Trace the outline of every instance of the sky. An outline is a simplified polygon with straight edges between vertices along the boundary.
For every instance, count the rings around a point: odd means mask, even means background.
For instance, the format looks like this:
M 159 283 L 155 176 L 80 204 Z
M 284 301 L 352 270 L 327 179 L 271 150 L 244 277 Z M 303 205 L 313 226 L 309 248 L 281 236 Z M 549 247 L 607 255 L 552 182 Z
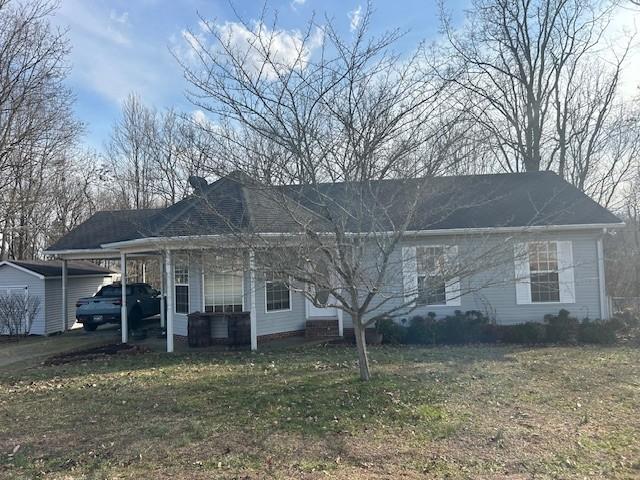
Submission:
M 72 50 L 70 57 L 71 68 L 68 83 L 76 96 L 75 112 L 86 127 L 84 142 L 88 147 L 101 150 L 108 137 L 113 124 L 118 118 L 122 101 L 132 92 L 137 93 L 145 103 L 160 110 L 169 107 L 196 114 L 196 110 L 187 100 L 185 94 L 187 83 L 183 78 L 181 68 L 172 54 L 172 50 L 182 54 L 188 51 L 188 31 L 198 32 L 200 16 L 233 29 L 233 22 L 237 21 L 236 12 L 249 21 L 258 19 L 264 4 L 263 0 L 234 0 L 231 5 L 229 0 L 61 0 L 60 7 L 53 20 L 56 25 L 67 29 Z M 421 39 L 433 40 L 438 38 L 438 9 L 436 0 L 379 0 L 374 3 L 373 34 L 394 28 L 408 31 L 396 48 L 413 49 Z M 319 19 L 327 14 L 347 36 L 359 20 L 366 5 L 365 0 L 270 0 L 267 5 L 270 13 L 277 12 L 279 26 L 284 32 L 284 41 L 294 39 L 297 32 L 302 31 L 314 12 Z M 627 11 L 615 21 L 624 28 L 640 19 L 640 12 Z M 446 5 L 457 17 L 462 18 L 461 12 L 470 0 L 450 0 Z M 632 62 L 635 73 L 628 79 L 630 92 L 636 87 L 635 79 L 640 78 L 640 54 Z
M 71 70 L 68 83 L 76 96 L 76 115 L 87 126 L 84 141 L 91 148 L 100 149 L 108 138 L 111 127 L 118 117 L 122 101 L 131 92 L 137 93 L 146 104 L 162 109 L 173 106 L 183 111 L 192 112 L 196 109 L 186 100 L 185 91 L 187 87 L 181 68 L 170 51 L 187 51 L 188 45 L 185 34 L 188 30 L 197 31 L 200 16 L 222 24 L 237 20 L 233 8 L 242 16 L 250 20 L 259 18 L 264 3 L 260 0 L 236 0 L 232 5 L 226 0 L 62 0 L 53 22 L 67 29 L 72 49 L 70 58 Z M 392 2 L 379 1 L 374 5 L 375 11 L 373 30 L 382 31 L 395 27 L 408 31 L 402 42 L 414 46 L 423 38 L 436 38 L 438 27 L 436 0 L 401 0 Z M 292 34 L 303 29 L 313 14 L 332 17 L 337 25 L 347 34 L 365 7 L 364 2 L 355 0 L 274 0 L 267 4 L 271 12 L 277 11 L 279 27 Z

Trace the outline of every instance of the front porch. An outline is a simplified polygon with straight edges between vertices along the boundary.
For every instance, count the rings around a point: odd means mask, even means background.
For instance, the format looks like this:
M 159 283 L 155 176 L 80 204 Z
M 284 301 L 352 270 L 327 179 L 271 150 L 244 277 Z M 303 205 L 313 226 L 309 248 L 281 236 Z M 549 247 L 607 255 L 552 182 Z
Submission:
M 297 288 L 288 282 L 273 276 L 256 265 L 256 257 L 253 251 L 222 247 L 197 245 L 183 240 L 178 245 L 154 244 L 152 248 L 132 242 L 122 242 L 118 247 L 107 245 L 90 252 L 84 251 L 51 252 L 65 262 L 77 259 L 91 260 L 102 259 L 116 260 L 120 266 L 122 295 L 120 337 L 122 343 L 131 342 L 128 314 L 132 311 L 125 291 L 131 280 L 129 269 L 132 261 L 155 262 L 160 277 L 154 285 L 160 292 L 159 331 L 146 336 L 155 342 L 162 341 L 167 352 L 192 346 L 212 347 L 227 344 L 244 344 L 256 351 L 259 345 L 296 337 L 314 339 L 317 327 L 315 320 L 332 323 L 324 331 L 321 338 L 333 338 L 343 336 L 342 312 L 334 308 L 318 308 L 305 298 L 304 285 Z M 241 342 L 230 324 L 229 319 L 242 323 Z M 66 272 L 63 268 L 63 305 L 67 305 Z M 165 340 L 157 339 L 160 332 L 165 333 Z M 306 334 L 309 321 L 313 331 Z M 201 323 L 199 333 L 195 325 Z

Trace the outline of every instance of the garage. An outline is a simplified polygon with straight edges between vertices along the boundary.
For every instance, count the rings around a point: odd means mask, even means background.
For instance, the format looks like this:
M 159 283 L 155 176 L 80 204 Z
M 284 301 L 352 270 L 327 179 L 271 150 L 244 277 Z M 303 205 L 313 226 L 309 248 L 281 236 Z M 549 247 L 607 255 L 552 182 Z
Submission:
M 99 288 L 106 284 L 112 283 L 114 272 L 89 262 L 38 261 L 24 260 L 9 260 L 0 262 L 0 294 L 15 294 L 39 298 L 39 305 L 29 333 L 33 335 L 46 335 L 67 330 L 72 327 L 75 322 L 75 306 L 76 300 L 82 297 L 92 296 Z M 66 297 L 66 310 L 63 306 L 63 297 Z M 63 273 L 66 273 L 66 282 L 63 282 Z

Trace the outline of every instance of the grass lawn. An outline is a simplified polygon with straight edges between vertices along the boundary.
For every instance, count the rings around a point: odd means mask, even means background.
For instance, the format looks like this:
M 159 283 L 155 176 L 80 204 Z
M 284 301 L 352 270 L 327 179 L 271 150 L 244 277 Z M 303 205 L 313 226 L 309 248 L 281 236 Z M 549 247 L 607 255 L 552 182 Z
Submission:
M 170 356 L 155 353 L 54 366 L 31 367 L 20 372 L 0 372 L 0 478 L 354 478 L 640 478 L 640 350 L 628 347 L 523 348 L 507 347 L 408 348 L 373 348 L 371 354 L 375 377 L 369 384 L 358 381 L 352 347 L 307 347 L 295 350 L 261 353 L 195 354 Z

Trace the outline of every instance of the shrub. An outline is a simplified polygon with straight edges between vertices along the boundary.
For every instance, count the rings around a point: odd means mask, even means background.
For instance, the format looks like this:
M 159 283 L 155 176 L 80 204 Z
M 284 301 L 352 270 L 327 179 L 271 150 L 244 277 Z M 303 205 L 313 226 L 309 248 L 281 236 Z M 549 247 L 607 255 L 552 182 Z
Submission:
M 436 324 L 435 315 L 431 312 L 426 316 L 428 317 L 416 316 L 412 317 L 409 322 L 409 326 L 406 333 L 406 342 L 411 344 L 434 345 L 436 342 Z
M 547 326 L 544 324 L 536 322 L 528 322 L 523 324 L 505 325 L 501 325 L 498 329 L 500 340 L 505 343 L 509 343 L 530 345 L 544 343 L 547 337 Z
M 457 311 L 451 316 L 447 316 L 442 320 L 437 322 L 436 339 L 437 343 L 450 344 L 461 344 L 475 342 L 485 342 L 493 340 L 491 321 L 479 311 L 468 311 L 464 313 Z
M 407 328 L 398 324 L 390 318 L 383 318 L 377 322 L 376 328 L 379 333 L 382 334 L 382 342 L 386 344 L 400 344 L 406 341 Z
M 586 319 L 579 325 L 577 339 L 580 343 L 602 344 L 607 345 L 614 344 L 617 339 L 617 333 L 622 327 L 622 323 L 616 319 L 601 321 L 592 321 Z
M 553 343 L 575 343 L 577 340 L 579 321 L 575 318 L 570 316 L 570 312 L 562 308 L 557 315 L 545 315 L 546 331 L 546 341 Z
M 436 320 L 434 312 L 430 312 L 426 317 L 418 316 L 411 318 L 406 334 L 407 343 L 430 345 L 441 344 L 461 344 L 473 342 L 488 342 L 495 341 L 495 329 L 488 318 L 479 311 L 468 311 L 464 313 L 457 310 L 455 313 L 440 320 Z
M 39 311 L 40 301 L 39 297 L 26 294 L 6 293 L 8 294 L 0 294 L 0 334 L 5 334 L 11 337 L 27 336 L 31 328 L 33 322 Z

